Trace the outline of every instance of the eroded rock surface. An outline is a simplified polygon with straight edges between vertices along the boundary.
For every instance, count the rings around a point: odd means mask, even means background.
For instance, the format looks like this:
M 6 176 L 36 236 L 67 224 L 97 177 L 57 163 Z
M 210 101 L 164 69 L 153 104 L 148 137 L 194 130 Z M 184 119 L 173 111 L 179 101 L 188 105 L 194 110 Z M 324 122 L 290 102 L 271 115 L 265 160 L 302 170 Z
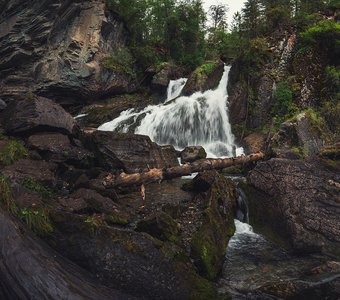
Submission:
M 339 216 L 340 211 L 339 204 L 340 179 L 339 174 L 325 169 L 316 162 L 307 162 L 299 160 L 273 159 L 265 162 L 259 163 L 253 171 L 248 176 L 249 182 L 255 189 L 250 195 L 252 212 L 250 216 L 253 220 L 254 226 L 264 226 L 271 227 L 277 237 L 288 240 L 296 251 L 306 252 L 321 251 L 339 255 L 338 249 L 340 245 Z
M 23 94 L 29 91 L 57 100 L 64 105 L 80 103 L 114 93 L 121 93 L 130 91 L 133 87 L 131 80 L 127 75 L 117 73 L 103 67 L 102 61 L 109 56 L 118 48 L 125 45 L 126 33 L 122 22 L 117 20 L 112 13 L 107 11 L 103 0 L 73 1 L 36 0 L 32 1 L 18 0 L 12 0 L 2 4 L 0 18 L 0 93 L 4 100 L 9 99 L 15 94 Z

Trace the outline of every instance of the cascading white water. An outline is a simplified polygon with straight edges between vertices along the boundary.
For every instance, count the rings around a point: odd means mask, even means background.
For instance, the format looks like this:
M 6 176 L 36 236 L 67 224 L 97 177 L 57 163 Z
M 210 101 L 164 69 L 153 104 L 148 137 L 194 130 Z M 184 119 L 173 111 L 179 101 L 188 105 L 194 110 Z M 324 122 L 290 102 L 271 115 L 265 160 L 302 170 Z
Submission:
M 168 90 L 168 98 L 164 104 L 149 106 L 141 111 L 137 111 L 133 109 L 122 112 L 120 116 L 112 121 L 101 125 L 98 130 L 123 132 L 127 132 L 134 126 L 134 132 L 140 134 L 148 135 L 154 141 L 160 144 L 171 144 L 178 149 L 182 149 L 189 145 L 200 145 L 204 147 L 208 153 L 208 157 L 222 157 L 238 155 L 243 153 L 243 148 L 236 148 L 227 112 L 227 85 L 230 66 L 225 66 L 224 72 L 218 87 L 214 90 L 210 90 L 203 92 L 197 92 L 190 96 L 183 96 L 176 98 L 180 93 L 184 85 L 184 79 L 171 83 Z
M 181 92 L 187 81 L 187 78 L 179 78 L 181 79 L 174 80 L 170 80 L 167 90 L 167 98 L 165 102 L 167 102 L 176 98 L 180 95 Z

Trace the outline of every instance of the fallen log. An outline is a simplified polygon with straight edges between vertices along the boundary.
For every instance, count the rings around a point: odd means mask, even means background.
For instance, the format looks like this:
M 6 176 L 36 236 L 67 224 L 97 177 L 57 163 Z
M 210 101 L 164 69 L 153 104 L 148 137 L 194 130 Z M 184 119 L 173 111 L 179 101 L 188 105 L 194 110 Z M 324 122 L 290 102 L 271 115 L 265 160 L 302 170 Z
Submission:
M 107 187 L 128 186 L 145 184 L 153 182 L 159 182 L 163 180 L 166 180 L 180 177 L 190 175 L 193 173 L 200 172 L 207 170 L 220 170 L 231 166 L 247 164 L 248 163 L 257 161 L 264 158 L 265 154 L 263 152 L 259 152 L 249 155 L 229 158 L 219 159 L 202 159 L 197 161 L 179 166 L 161 169 L 154 168 L 146 172 L 140 173 L 127 174 L 123 172 L 117 176 L 111 174 L 107 176 L 103 182 L 103 186 Z

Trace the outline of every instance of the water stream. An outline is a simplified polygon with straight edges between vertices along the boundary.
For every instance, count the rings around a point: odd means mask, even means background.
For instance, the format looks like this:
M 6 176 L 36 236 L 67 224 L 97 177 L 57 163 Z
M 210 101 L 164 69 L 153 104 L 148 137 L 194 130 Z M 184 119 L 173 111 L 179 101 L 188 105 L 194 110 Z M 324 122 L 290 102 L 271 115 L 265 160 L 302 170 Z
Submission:
M 197 92 L 190 96 L 179 96 L 186 82 L 184 78 L 170 82 L 168 89 L 166 101 L 162 104 L 149 106 L 142 110 L 130 109 L 121 113 L 119 117 L 110 122 L 101 125 L 98 129 L 108 131 L 127 132 L 134 128 L 135 133 L 147 135 L 154 141 L 160 144 L 171 144 L 177 149 L 182 149 L 189 145 L 202 145 L 208 153 L 208 157 L 228 157 L 242 154 L 244 149 L 236 147 L 234 137 L 231 131 L 228 115 L 227 100 L 228 99 L 227 88 L 228 77 L 230 66 L 225 66 L 224 72 L 219 84 L 215 90 L 208 90 L 204 92 Z
M 232 300 L 255 299 L 261 300 L 266 299 L 283 299 L 263 292 L 264 287 L 279 285 L 283 283 L 285 289 L 292 289 L 293 285 L 288 282 L 299 285 L 316 286 L 330 280 L 334 279 L 334 276 L 340 276 L 340 274 L 321 274 L 316 276 L 311 274 L 312 269 L 324 264 L 331 259 L 323 255 L 295 255 L 269 241 L 263 236 L 254 232 L 252 226 L 246 223 L 248 213 L 246 199 L 244 193 L 238 191 L 238 208 L 237 216 L 241 217 L 243 221 L 235 220 L 236 231 L 234 235 L 230 240 L 227 249 L 226 257 L 221 278 L 219 282 L 220 292 L 228 292 L 232 294 Z M 302 297 L 301 299 L 311 299 Z

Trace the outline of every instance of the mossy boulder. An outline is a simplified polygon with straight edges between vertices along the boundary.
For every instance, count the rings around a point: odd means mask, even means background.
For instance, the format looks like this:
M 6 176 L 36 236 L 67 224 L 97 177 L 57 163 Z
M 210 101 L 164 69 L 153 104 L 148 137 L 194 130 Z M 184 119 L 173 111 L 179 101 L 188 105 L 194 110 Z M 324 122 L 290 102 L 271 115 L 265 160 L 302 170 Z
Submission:
M 234 221 L 235 197 L 235 187 L 231 180 L 220 175 L 215 171 L 207 171 L 199 176 L 207 178 L 206 182 L 211 181 L 211 185 L 208 190 L 204 191 L 197 195 L 201 200 L 204 210 L 201 225 L 198 230 L 193 236 L 191 242 L 191 254 L 201 275 L 211 280 L 215 279 L 221 270 L 228 242 L 230 238 L 234 233 L 235 229 Z
M 182 95 L 187 96 L 191 95 L 195 92 L 199 91 L 203 92 L 210 89 L 215 89 L 218 85 L 222 77 L 224 70 L 224 65 L 222 61 L 207 61 L 202 65 L 192 72 L 188 79 L 188 80 L 184 87 L 182 91 Z
M 330 134 L 324 120 L 313 110 L 310 109 L 301 113 L 281 124 L 278 132 L 274 138 L 274 143 L 275 145 L 274 150 L 280 158 L 280 152 L 284 149 L 290 150 L 293 152 L 298 152 L 294 150 L 298 148 L 300 154 L 305 157 L 312 157 L 317 155 L 322 147 L 330 138 Z

